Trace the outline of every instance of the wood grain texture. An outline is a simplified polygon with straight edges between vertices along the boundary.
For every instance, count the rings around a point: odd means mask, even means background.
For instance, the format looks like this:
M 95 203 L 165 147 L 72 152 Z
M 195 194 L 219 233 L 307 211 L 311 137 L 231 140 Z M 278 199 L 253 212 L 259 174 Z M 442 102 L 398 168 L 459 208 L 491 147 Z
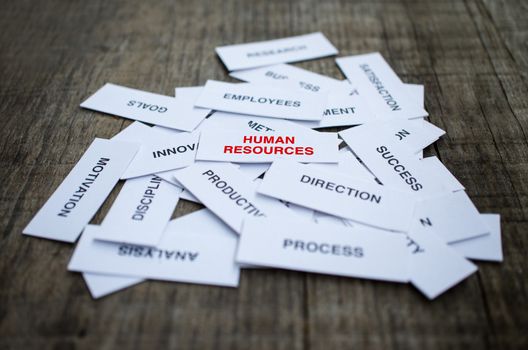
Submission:
M 528 209 L 528 47 L 528 6 L 524 0 L 382 1 L 247 1 L 237 0 L 151 1 L 53 0 L 49 1 L 5 0 L 0 3 L 0 180 L 0 349 L 140 349 L 144 348 L 241 349 L 526 349 L 528 345 L 527 287 Z M 431 303 L 410 286 L 276 270 L 243 270 L 239 289 L 157 282 L 148 282 L 93 302 L 80 275 L 65 271 L 73 246 L 20 235 L 23 228 L 75 164 L 94 137 L 109 138 L 131 122 L 78 108 L 79 103 L 107 81 L 169 95 L 176 86 L 202 85 L 208 79 L 230 80 L 214 52 L 215 46 L 308 33 L 321 30 L 345 55 L 380 51 L 405 82 L 424 83 L 430 120 L 448 133 L 425 153 L 438 155 L 464 185 L 480 211 L 501 213 L 505 263 L 479 263 L 479 272 Z M 332 58 L 299 63 L 298 66 L 334 77 L 342 78 Z M 175 217 L 196 210 L 199 206 L 183 201 L 177 208 Z M 116 189 L 93 220 L 99 223 L 115 197 Z

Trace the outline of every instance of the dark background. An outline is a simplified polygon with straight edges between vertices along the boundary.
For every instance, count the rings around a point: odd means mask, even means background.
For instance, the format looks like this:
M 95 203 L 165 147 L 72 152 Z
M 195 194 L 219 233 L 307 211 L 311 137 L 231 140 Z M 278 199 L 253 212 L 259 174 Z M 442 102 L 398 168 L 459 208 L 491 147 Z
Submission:
M 158 1 L 60 0 L 42 1 L 2 0 L 0 4 L 0 221 L 0 348 L 13 349 L 207 348 L 212 349 L 471 349 L 528 348 L 527 286 L 528 132 L 528 3 L 524 1 L 458 0 L 448 1 L 234 1 Z M 505 263 L 478 263 L 480 271 L 431 303 L 411 286 L 277 270 L 243 271 L 238 289 L 150 281 L 94 302 L 80 275 L 65 271 L 74 246 L 22 236 L 22 229 L 71 169 L 95 137 L 109 138 L 131 122 L 78 108 L 78 104 L 107 81 L 172 96 L 175 86 L 201 85 L 208 79 L 229 79 L 214 52 L 215 46 L 291 36 L 321 30 L 340 51 L 340 56 L 380 51 L 404 81 L 424 84 L 430 120 L 448 133 L 425 153 L 438 155 L 464 185 L 481 212 L 501 213 Z M 297 64 L 316 72 L 342 79 L 333 57 Z M 178 207 L 176 217 L 200 207 L 183 201 Z M 93 221 L 99 223 L 115 196 L 116 190 Z

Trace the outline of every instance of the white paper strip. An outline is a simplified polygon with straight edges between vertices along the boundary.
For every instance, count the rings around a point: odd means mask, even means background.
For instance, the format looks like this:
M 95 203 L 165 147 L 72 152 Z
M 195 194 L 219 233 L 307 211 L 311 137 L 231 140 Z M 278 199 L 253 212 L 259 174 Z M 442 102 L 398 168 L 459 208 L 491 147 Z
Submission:
M 477 260 L 502 262 L 503 258 L 501 238 L 500 214 L 481 214 L 482 219 L 489 228 L 491 234 L 449 244 L 454 249 L 468 259 Z
M 320 120 L 322 116 L 327 103 L 327 97 L 324 93 L 316 95 L 300 91 L 275 87 L 270 85 L 258 84 L 250 84 L 242 83 L 238 84 L 208 80 L 202 93 L 195 103 L 195 106 L 228 112 L 267 117 L 306 120 Z
M 86 228 L 67 268 L 72 271 L 112 274 L 182 282 L 218 285 L 234 287 L 238 285 L 239 273 L 239 268 L 234 261 L 237 239 L 236 235 L 226 226 L 207 210 L 201 210 L 169 222 L 161 243 L 156 248 L 99 241 L 94 239 L 94 231 L 100 227 L 90 225 Z
M 61 184 L 28 224 L 23 231 L 24 234 L 67 242 L 74 242 L 107 197 L 138 150 L 138 144 L 121 142 L 96 138 Z
M 388 188 L 338 173 L 324 171 L 316 167 L 304 165 L 288 160 L 277 160 L 270 167 L 257 191 L 263 194 L 316 210 L 389 230 L 405 231 L 409 228 L 411 217 L 414 207 L 414 201 L 400 191 L 395 191 Z
M 177 99 L 173 97 L 156 94 L 113 84 L 107 83 L 81 104 L 81 107 L 126 118 L 175 129 L 187 131 L 192 131 L 207 115 L 210 111 L 206 109 L 202 109 L 194 108 L 194 99 L 185 98 Z
M 328 226 L 309 223 L 290 222 L 286 220 L 254 219 L 247 219 L 244 223 L 243 231 L 240 239 L 237 255 L 237 262 L 287 269 L 353 277 L 399 282 L 405 282 L 409 281 L 408 268 L 408 254 L 405 235 L 379 232 L 375 234 L 357 231 L 352 233 L 347 227 Z
M 433 232 L 425 230 L 418 224 L 415 224 L 409 233 L 408 249 L 411 253 L 410 268 L 410 275 L 411 283 L 425 295 L 428 299 L 433 299 L 466 278 L 477 270 L 476 266 L 464 258 L 452 248 L 447 245 Z
M 366 99 L 369 106 L 376 117 L 380 119 L 389 120 L 396 118 L 401 119 L 408 119 L 429 116 L 423 107 L 409 96 L 408 91 L 399 78 L 379 53 L 368 54 L 344 57 L 336 59 L 336 63 L 354 87 L 358 89 L 360 96 Z
M 193 165 L 177 171 L 174 177 L 201 202 L 236 232 L 240 233 L 243 220 L 246 216 L 263 217 L 270 217 L 276 214 L 284 215 L 285 207 L 277 201 L 257 194 L 255 190 L 256 184 L 243 173 L 230 163 L 210 162 L 197 162 Z
M 285 38 L 266 41 L 224 46 L 215 48 L 217 53 L 229 71 L 259 67 L 279 63 L 294 62 L 318 58 L 338 54 L 337 50 L 322 33 L 318 32 L 309 34 Z
M 121 243 L 150 246 L 157 246 L 177 204 L 181 189 L 163 180 L 155 175 L 151 175 L 127 180 L 99 228 L 93 236 L 97 239 Z
M 336 163 L 338 159 L 337 135 L 332 133 L 322 133 L 314 134 L 289 132 L 285 133 L 272 133 L 262 134 L 254 131 L 250 132 L 237 130 L 231 131 L 206 129 L 201 131 L 200 140 L 200 146 L 196 155 L 196 160 L 248 163 L 269 163 L 278 158 L 287 158 L 302 162 L 323 163 Z

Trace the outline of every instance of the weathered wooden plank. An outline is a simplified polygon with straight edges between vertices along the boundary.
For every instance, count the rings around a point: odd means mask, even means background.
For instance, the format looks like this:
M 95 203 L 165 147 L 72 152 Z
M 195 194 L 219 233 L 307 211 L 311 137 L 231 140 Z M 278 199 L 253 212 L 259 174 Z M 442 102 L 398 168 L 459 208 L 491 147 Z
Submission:
M 492 26 L 498 47 L 502 46 L 501 50 L 495 51 L 490 51 L 491 56 L 499 54 L 505 57 L 509 57 L 510 61 L 514 61 L 517 69 L 514 73 L 522 76 L 525 83 L 528 81 L 528 59 L 526 55 L 527 48 L 526 44 L 528 37 L 528 24 L 526 20 L 528 13 L 528 7 L 525 1 L 519 0 L 508 0 L 494 1 L 484 0 L 478 5 L 481 16 L 485 18 L 485 22 Z
M 142 348 L 163 347 L 233 349 L 246 348 L 266 349 L 335 348 L 523 348 L 528 342 L 524 333 L 528 321 L 522 306 L 526 304 L 527 189 L 525 178 L 528 173 L 526 138 L 528 116 L 524 7 L 521 2 L 393 1 L 252 1 L 169 1 L 151 2 L 57 1 L 5 1 L 0 4 L 0 113 L 4 126 L 0 131 L 0 225 L 0 345 L 7 348 Z M 80 276 L 65 270 L 73 248 L 69 245 L 20 236 L 24 226 L 67 174 L 94 137 L 111 137 L 130 122 L 78 108 L 80 102 L 107 81 L 170 95 L 174 87 L 204 84 L 207 79 L 230 79 L 214 52 L 215 46 L 305 33 L 322 30 L 345 55 L 381 51 L 405 82 L 424 83 L 430 119 L 449 133 L 426 153 L 437 154 L 467 188 L 480 210 L 503 214 L 505 264 L 479 264 L 480 272 L 435 301 L 429 302 L 409 286 L 275 270 L 243 271 L 239 289 L 156 282 L 149 282 L 97 301 L 92 301 Z M 342 79 L 332 57 L 298 64 L 299 66 Z M 182 201 L 173 217 L 194 211 L 201 206 Z M 100 222 L 118 192 L 117 188 L 92 222 Z
M 313 286 L 314 294 L 308 294 L 310 308 L 315 314 L 311 319 L 310 343 L 319 348 L 326 346 L 334 348 L 426 348 L 489 348 L 489 324 L 477 277 L 473 276 L 434 302 L 429 302 L 408 286 L 389 286 L 382 283 L 351 281 L 328 283 L 318 282 L 324 277 L 308 276 L 309 286 Z M 426 103 L 433 122 L 450 132 L 455 131 L 464 132 L 456 123 L 461 117 L 444 108 L 445 99 L 451 98 L 452 92 L 445 93 L 439 81 L 440 77 L 470 74 L 491 74 L 491 65 L 481 57 L 484 51 L 475 37 L 476 33 L 463 22 L 469 20 L 465 7 L 458 3 L 409 3 L 391 2 L 368 7 L 365 17 L 372 19 L 371 27 L 383 29 L 379 37 L 383 38 L 383 44 L 366 45 L 357 50 L 365 52 L 380 50 L 404 81 L 426 84 Z M 461 33 L 473 55 L 462 56 L 460 52 Z M 438 148 L 439 156 L 443 159 L 447 150 L 440 141 Z M 346 4 L 350 6 L 341 13 L 354 12 L 356 4 Z M 359 34 L 351 31 L 350 36 L 356 38 Z M 328 335 L 323 340 L 318 334 Z M 364 289 L 357 288 L 361 282 Z M 327 295 L 326 299 L 320 296 Z
M 2 251 L 6 253 L 0 263 L 1 281 L 0 331 L 7 346 L 15 348 L 45 346 L 51 348 L 76 346 L 94 348 L 170 346 L 208 348 L 300 348 L 302 344 L 302 301 L 303 275 L 278 271 L 268 273 L 266 278 L 255 272 L 244 273 L 240 289 L 221 288 L 152 282 L 96 302 L 92 301 L 80 276 L 65 271 L 72 249 L 67 245 L 26 238 L 20 235 L 22 228 L 71 168 L 94 137 L 110 137 L 127 124 L 120 119 L 78 109 L 80 101 L 108 81 L 171 95 L 175 86 L 197 85 L 209 78 L 223 79 L 226 75 L 218 62 L 212 60 L 218 40 L 208 43 L 212 47 L 202 48 L 205 29 L 218 33 L 215 28 L 222 23 L 209 14 L 207 5 L 162 3 L 158 6 L 137 2 L 126 6 L 100 3 L 89 5 L 56 3 L 34 8 L 29 24 L 31 29 L 23 32 L 21 38 L 27 45 L 20 45 L 11 50 L 29 50 L 33 56 L 25 59 L 7 55 L 1 58 L 15 70 L 3 75 L 6 89 L 1 94 L 10 115 L 4 135 L 1 160 L 4 165 L 1 173 L 12 191 L 2 193 L 2 211 L 7 230 L 3 234 Z M 29 3 L 9 11 L 11 33 L 19 28 L 20 19 L 33 5 Z M 181 203 L 175 216 L 195 210 L 200 206 Z M 117 191 L 93 221 L 100 222 Z M 38 37 L 33 49 L 26 47 L 32 36 Z M 41 35 L 36 34 L 52 22 L 55 26 Z M 80 37 L 72 28 L 75 24 L 83 29 Z M 50 54 L 47 48 L 57 42 L 56 52 Z M 201 16 L 205 16 L 205 23 L 196 21 Z M 10 273 L 16 265 L 18 273 Z M 40 9 L 44 16 L 37 18 Z M 61 20 L 69 17 L 72 22 Z M 61 67 L 55 67 L 59 59 Z

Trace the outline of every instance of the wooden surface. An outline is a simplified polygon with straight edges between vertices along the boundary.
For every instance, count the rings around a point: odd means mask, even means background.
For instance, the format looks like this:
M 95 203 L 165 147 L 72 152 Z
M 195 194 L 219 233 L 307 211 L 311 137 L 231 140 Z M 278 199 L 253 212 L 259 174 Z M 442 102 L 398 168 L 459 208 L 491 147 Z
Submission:
M 528 6 L 526 1 L 469 0 L 465 1 L 293 1 L 146 1 L 62 0 L 40 1 L 2 0 L 0 6 L 0 186 L 0 349 L 160 349 L 164 348 L 235 349 L 527 349 L 528 341 L 527 249 L 528 245 L 528 146 Z M 157 282 L 147 282 L 97 301 L 92 300 L 80 275 L 65 271 L 74 246 L 22 236 L 22 229 L 68 173 L 95 136 L 109 138 L 130 123 L 122 119 L 80 109 L 79 103 L 108 81 L 171 96 L 175 87 L 204 84 L 207 79 L 228 80 L 227 73 L 213 52 L 216 46 L 322 31 L 345 55 L 380 51 L 405 82 L 424 83 L 430 120 L 448 132 L 427 154 L 437 154 L 465 186 L 481 212 L 501 213 L 505 263 L 478 263 L 479 272 L 431 303 L 411 286 L 276 270 L 243 271 L 239 289 Z M 300 63 L 303 68 L 342 78 L 332 58 Z M 185 201 L 178 205 L 176 217 L 200 207 Z M 116 190 L 93 221 L 99 223 L 116 195 Z

